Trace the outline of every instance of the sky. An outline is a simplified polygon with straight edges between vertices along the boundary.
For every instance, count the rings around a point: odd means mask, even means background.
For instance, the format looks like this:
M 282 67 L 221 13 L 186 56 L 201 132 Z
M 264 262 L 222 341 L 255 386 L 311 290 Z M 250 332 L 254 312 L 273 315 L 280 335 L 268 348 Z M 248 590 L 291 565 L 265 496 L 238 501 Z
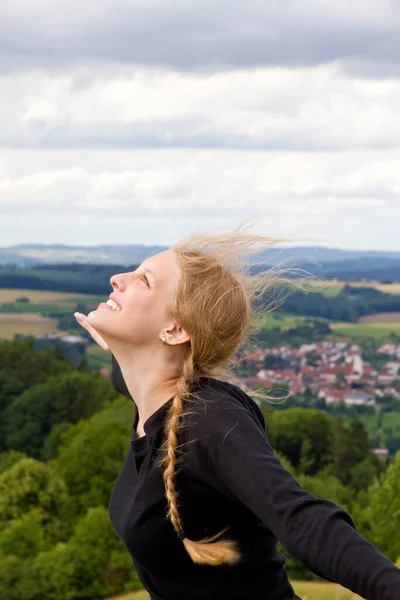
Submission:
M 234 230 L 244 221 L 253 221 L 252 232 L 290 239 L 292 245 L 314 245 L 353 249 L 400 250 L 400 2 L 396 0 L 245 0 L 95 0 L 0 0 L 0 246 L 29 243 L 85 245 L 112 244 L 170 245 L 192 233 L 216 233 Z

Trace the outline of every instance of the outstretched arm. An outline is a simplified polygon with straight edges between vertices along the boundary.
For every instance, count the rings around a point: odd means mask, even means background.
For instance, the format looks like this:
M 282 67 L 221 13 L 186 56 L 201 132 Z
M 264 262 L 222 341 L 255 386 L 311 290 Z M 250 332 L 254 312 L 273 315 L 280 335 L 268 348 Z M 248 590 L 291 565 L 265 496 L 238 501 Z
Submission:
M 400 570 L 375 547 L 359 534 L 350 515 L 342 508 L 331 501 L 320 499 L 305 491 L 283 466 L 270 445 L 263 426 L 255 415 L 229 397 L 223 397 L 208 405 L 203 417 L 197 420 L 193 433 L 197 440 L 211 476 L 221 492 L 240 502 L 252 511 L 275 535 L 288 551 L 316 574 L 330 581 L 338 583 L 369 600 L 400 600 Z

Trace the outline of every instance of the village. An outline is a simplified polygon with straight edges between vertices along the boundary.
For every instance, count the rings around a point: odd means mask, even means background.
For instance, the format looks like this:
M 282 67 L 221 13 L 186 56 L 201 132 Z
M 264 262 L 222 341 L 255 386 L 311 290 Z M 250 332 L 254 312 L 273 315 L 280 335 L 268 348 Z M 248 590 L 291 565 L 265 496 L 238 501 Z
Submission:
M 268 388 L 284 383 L 290 393 L 301 395 L 308 389 L 313 395 L 325 400 L 327 405 L 343 402 L 346 406 L 361 405 L 378 407 L 379 399 L 388 396 L 400 400 L 400 345 L 386 343 L 377 348 L 377 353 L 382 355 L 384 368 L 379 371 L 362 358 L 361 348 L 357 345 L 344 342 L 325 342 L 305 344 L 296 349 L 285 346 L 242 353 L 241 363 L 249 371 L 253 370 L 255 374 L 242 377 L 243 382 L 251 386 L 262 386 Z M 275 356 L 284 368 L 265 368 L 265 361 L 269 358 L 272 363 Z

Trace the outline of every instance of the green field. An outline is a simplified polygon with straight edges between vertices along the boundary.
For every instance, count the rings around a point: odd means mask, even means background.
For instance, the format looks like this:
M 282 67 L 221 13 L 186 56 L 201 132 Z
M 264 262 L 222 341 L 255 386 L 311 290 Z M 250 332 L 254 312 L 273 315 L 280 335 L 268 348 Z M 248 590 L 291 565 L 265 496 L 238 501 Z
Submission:
M 386 427 L 396 429 L 397 427 L 400 428 L 400 412 L 393 412 L 382 413 L 382 424 L 380 428 L 381 430 Z M 365 426 L 367 429 L 369 434 L 372 434 L 374 429 L 376 429 L 378 414 L 359 414 L 357 417 Z M 349 415 L 344 414 L 344 419 L 350 421 L 353 417 Z M 399 410 L 400 408 L 400 401 L 399 403 Z
M 369 323 L 331 323 L 331 326 L 336 335 L 365 338 L 366 337 L 372 337 L 378 340 L 382 340 L 383 341 L 388 338 L 391 332 L 393 332 L 399 335 L 400 333 L 400 321 L 383 322 Z
M 333 331 L 333 336 L 337 338 L 342 337 L 347 337 L 362 338 L 371 337 L 377 340 L 386 341 L 392 331 L 400 336 L 400 321 L 385 321 L 373 323 L 360 323 L 334 322 L 327 319 L 295 315 L 290 315 L 282 312 L 278 313 L 272 312 L 261 324 L 262 329 L 267 330 L 275 327 L 279 327 L 284 330 L 300 325 L 308 321 L 324 321 L 329 323 Z
M 269 316 L 262 320 L 261 327 L 264 329 L 271 329 L 275 327 L 279 327 L 284 330 L 295 326 L 304 323 L 305 320 L 310 319 L 314 319 L 311 317 L 287 314 L 283 312 L 278 313 L 272 312 Z
M 313 582 L 297 581 L 295 582 L 291 582 L 295 590 L 296 594 L 300 596 L 304 600 L 356 600 L 356 598 L 360 598 L 353 593 L 338 585 L 324 582 Z M 108 600 L 149 600 L 149 595 L 145 592 L 137 592 L 126 595 L 111 598 Z
M 386 284 L 367 282 L 356 282 L 337 280 L 329 280 L 299 279 L 298 282 L 306 288 L 310 288 L 315 291 L 322 293 L 327 297 L 334 297 L 338 295 L 346 283 L 352 287 L 370 287 L 389 294 L 400 294 L 400 283 Z

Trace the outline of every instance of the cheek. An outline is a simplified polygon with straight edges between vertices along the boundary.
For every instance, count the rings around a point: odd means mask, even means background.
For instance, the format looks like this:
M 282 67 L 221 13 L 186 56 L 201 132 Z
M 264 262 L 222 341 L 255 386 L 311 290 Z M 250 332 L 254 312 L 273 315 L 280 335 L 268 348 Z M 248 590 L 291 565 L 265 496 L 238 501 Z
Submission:
M 130 296 L 123 308 L 129 311 L 128 321 L 129 320 L 139 324 L 142 322 L 148 324 L 149 320 L 152 322 L 160 317 L 160 311 L 156 297 L 146 292 L 148 290 L 140 289 L 140 283 L 137 288 L 133 290 Z

